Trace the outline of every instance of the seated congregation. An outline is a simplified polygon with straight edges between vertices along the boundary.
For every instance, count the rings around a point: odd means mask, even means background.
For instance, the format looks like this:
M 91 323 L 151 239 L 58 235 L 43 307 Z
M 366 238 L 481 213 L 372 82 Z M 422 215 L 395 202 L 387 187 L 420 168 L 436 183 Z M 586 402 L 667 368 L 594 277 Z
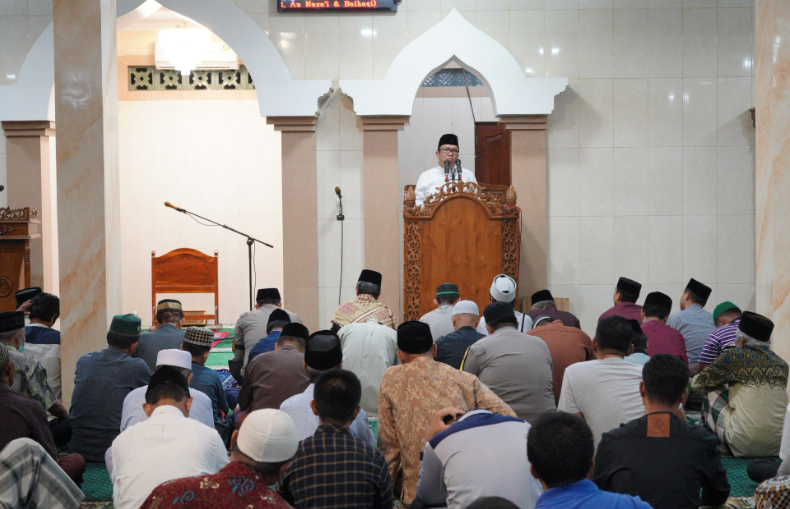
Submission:
M 435 309 L 418 320 L 397 324 L 394 312 L 380 302 L 381 274 L 365 269 L 357 282 L 357 296 L 337 309 L 326 330 L 310 332 L 296 313 L 285 309 L 278 289 L 259 289 L 255 310 L 240 315 L 233 334 L 234 358 L 228 365 L 239 387 L 231 390 L 208 364 L 215 333 L 204 327 L 184 328 L 181 302 L 169 298 L 158 303 L 155 328 L 144 333 L 135 314 L 115 315 L 107 333 L 107 348 L 82 356 L 77 363 L 70 409 L 61 402 L 60 333 L 52 328 L 60 314 L 58 296 L 27 290 L 19 293 L 19 310 L 0 314 L 0 507 L 79 508 L 85 498 L 81 488 L 87 461 L 105 464 L 111 477 L 114 509 L 295 508 L 570 508 L 689 509 L 704 506 L 739 507 L 733 499 L 722 456 L 755 458 L 748 474 L 761 483 L 755 494 L 757 508 L 790 508 L 790 424 L 787 391 L 788 365 L 771 350 L 772 321 L 725 301 L 711 313 L 704 309 L 712 289 L 692 278 L 680 297 L 680 311 L 671 315 L 672 297 L 660 292 L 649 293 L 639 307 L 640 283 L 622 277 L 614 288 L 613 307 L 601 315 L 591 339 L 573 314 L 560 310 L 549 289 L 533 294 L 528 312 L 516 311 L 516 282 L 504 273 L 494 278 L 483 314 L 475 302 L 461 299 L 463 289 L 450 282 L 437 286 Z

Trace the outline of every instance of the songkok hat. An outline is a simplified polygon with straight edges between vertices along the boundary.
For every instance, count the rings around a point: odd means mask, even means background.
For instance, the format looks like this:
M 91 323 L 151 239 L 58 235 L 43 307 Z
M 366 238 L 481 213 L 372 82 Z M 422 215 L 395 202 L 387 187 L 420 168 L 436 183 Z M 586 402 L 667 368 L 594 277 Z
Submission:
M 110 328 L 110 332 L 120 336 L 131 337 L 139 337 L 141 329 L 141 322 L 140 318 L 133 314 L 127 314 L 123 315 L 115 315 L 112 320 Z
M 541 315 L 537 317 L 536 317 L 534 321 L 533 322 L 533 328 L 537 328 L 540 323 L 547 320 L 552 321 L 553 321 L 552 318 L 546 315 Z
M 17 307 L 21 306 L 25 302 L 30 300 L 39 294 L 42 293 L 42 289 L 39 287 L 32 287 L 24 289 L 18 291 L 14 294 L 17 306 Z
M 448 283 L 443 283 L 438 286 L 436 292 L 436 296 L 443 295 L 448 295 L 455 294 L 455 295 L 459 294 L 458 286 L 456 284 Z
M 323 330 L 312 334 L 308 339 L 305 346 L 304 360 L 308 367 L 321 371 L 325 371 L 337 367 L 342 361 L 342 350 L 339 337 L 329 330 Z
M 616 286 L 618 290 L 634 295 L 638 298 L 642 285 L 635 281 L 624 277 L 620 277 Z
M 779 476 L 767 480 L 760 484 L 755 490 L 755 509 L 786 509 L 790 508 L 790 476 Z
M 247 415 L 239 431 L 238 438 L 236 443 L 240 452 L 257 462 L 266 463 L 279 463 L 287 461 L 294 457 L 299 443 L 299 435 L 293 421 L 289 415 L 282 411 L 274 409 L 263 409 L 254 411 Z
M 644 303 L 644 307 L 654 306 L 666 309 L 667 311 L 671 310 L 672 306 L 672 299 L 667 295 L 661 292 L 650 292 L 646 297 Z
M 0 313 L 0 333 L 14 331 L 25 328 L 24 315 L 24 311 L 12 311 L 8 312 L 4 312 Z
M 291 323 L 290 315 L 283 309 L 277 308 L 270 314 L 267 323 L 267 325 L 275 321 L 281 321 Z
M 459 146 L 458 137 L 454 134 L 443 134 L 440 139 L 437 150 L 444 145 L 452 145 Z
M 456 303 L 453 309 L 452 315 L 454 316 L 460 314 L 469 314 L 474 315 L 479 317 L 479 309 L 476 303 L 472 301 L 468 300 L 461 300 Z
M 690 291 L 701 299 L 703 300 L 707 300 L 713 290 L 711 288 L 692 278 L 691 277 L 685 289 Z
M 300 338 L 307 341 L 310 335 L 309 330 L 302 324 L 297 322 L 293 323 L 290 323 L 284 327 L 280 335 L 280 338 L 289 337 L 295 337 Z
M 713 313 L 713 317 L 714 323 L 724 312 L 731 310 L 736 310 L 740 311 L 737 305 L 729 301 L 724 301 L 716 306 Z
M 281 296 L 279 290 L 276 288 L 265 288 L 263 289 L 258 289 L 256 297 L 256 301 L 267 300 L 281 300 Z
M 494 302 L 487 306 L 484 311 L 484 316 L 486 325 L 493 326 L 505 322 L 510 322 L 517 323 L 517 319 L 511 305 L 503 302 Z
M 157 309 L 156 308 L 157 313 L 164 311 L 174 310 L 176 311 L 183 312 L 182 305 L 180 301 L 173 299 L 165 299 L 158 302 Z
M 430 350 L 434 343 L 429 325 L 425 323 L 416 321 L 406 321 L 398 326 L 397 331 L 397 344 L 400 351 L 411 354 L 421 354 Z
M 534 293 L 531 297 L 531 304 L 533 305 L 539 302 L 548 301 L 555 301 L 551 293 L 548 289 L 544 289 Z
M 476 499 L 472 504 L 467 506 L 467 509 L 518 509 L 519 506 L 508 500 L 500 497 L 484 497 Z
M 381 273 L 371 270 L 363 269 L 359 277 L 358 282 L 365 282 L 380 286 L 382 282 L 382 277 Z
M 203 327 L 189 327 L 186 331 L 184 337 L 184 342 L 205 347 L 211 347 L 214 340 L 214 334 L 210 329 Z
M 9 360 L 9 354 L 7 349 L 4 344 L 0 343 L 0 370 L 1 370 L 5 367 Z
M 171 366 L 192 370 L 192 358 L 189 352 L 177 349 L 167 349 L 165 350 L 160 350 L 157 355 L 156 364 L 157 367 L 162 366 Z
M 768 342 L 774 327 L 774 323 L 769 319 L 761 315 L 747 311 L 746 310 L 741 317 L 738 327 L 739 330 L 751 337 L 760 341 Z
M 163 366 L 152 373 L 146 392 L 146 399 L 148 399 L 148 395 L 155 387 L 170 383 L 182 387 L 189 394 L 189 386 L 187 380 L 180 371 L 174 367 L 168 366 Z
M 495 277 L 490 288 L 490 294 L 494 301 L 508 303 L 513 302 L 515 298 L 517 285 L 513 278 L 505 274 L 500 274 Z

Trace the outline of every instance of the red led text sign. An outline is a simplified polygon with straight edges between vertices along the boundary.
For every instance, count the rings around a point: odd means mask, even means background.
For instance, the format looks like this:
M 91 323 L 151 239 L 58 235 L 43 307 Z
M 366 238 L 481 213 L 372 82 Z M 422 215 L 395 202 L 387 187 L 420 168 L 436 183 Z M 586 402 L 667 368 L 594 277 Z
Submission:
M 398 0 L 277 0 L 278 12 L 331 11 L 397 11 L 397 6 Z

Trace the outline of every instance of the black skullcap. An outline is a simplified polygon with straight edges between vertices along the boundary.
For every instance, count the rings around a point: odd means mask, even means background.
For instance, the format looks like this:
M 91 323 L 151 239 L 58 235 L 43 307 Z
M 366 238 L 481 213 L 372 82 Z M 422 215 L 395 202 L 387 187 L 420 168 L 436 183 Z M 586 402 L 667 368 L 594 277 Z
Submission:
M 275 321 L 281 321 L 291 323 L 290 315 L 283 309 L 277 308 L 270 314 L 267 323 L 267 325 Z
M 364 269 L 361 273 L 359 277 L 358 282 L 365 282 L 380 286 L 382 282 L 382 277 L 381 273 L 372 270 Z
M 309 338 L 310 334 L 308 330 L 304 325 L 297 322 L 293 322 L 295 323 L 290 323 L 284 327 L 280 335 L 281 338 L 286 337 L 295 337 L 300 338 L 306 341 Z
M 454 134 L 443 134 L 440 139 L 437 150 L 444 145 L 452 145 L 459 146 L 458 137 Z
M 498 302 L 493 302 L 486 307 L 484 311 L 484 316 L 486 325 L 492 326 L 505 322 L 510 322 L 517 323 L 517 319 L 514 313 L 513 307 L 510 303 Z
M 769 319 L 761 315 L 748 311 L 744 311 L 739 324 L 738 329 L 749 336 L 760 341 L 768 342 L 774 327 L 774 323 Z
M 548 289 L 544 289 L 535 293 L 531 296 L 531 302 L 533 305 L 538 302 L 547 301 L 553 301 L 554 299 L 551 293 Z
M 281 300 L 281 296 L 279 290 L 276 288 L 265 288 L 257 290 L 256 301 L 267 300 Z
M 707 300 L 713 290 L 711 288 L 692 278 L 691 278 L 686 286 L 686 290 L 689 290 L 702 300 Z
M 397 331 L 397 342 L 399 350 L 411 354 L 421 354 L 430 350 L 434 343 L 429 325 L 425 323 L 416 321 L 407 321 L 398 326 Z
M 634 333 L 639 334 L 643 334 L 643 333 L 640 322 L 638 320 L 634 319 L 628 319 L 628 322 L 634 332 Z
M 17 307 L 21 306 L 25 302 L 30 300 L 39 294 L 42 293 L 42 289 L 39 287 L 32 287 L 24 289 L 18 291 L 14 294 L 17 306 Z
M 482 497 L 484 498 L 479 498 L 467 507 L 467 509 L 518 509 L 518 506 L 509 500 L 499 497 Z
M 437 286 L 436 295 L 459 294 L 458 286 L 456 284 L 448 283 L 444 283 Z
M 325 371 L 337 367 L 342 361 L 342 350 L 339 337 L 331 331 L 327 330 L 322 330 L 311 335 L 306 342 L 304 356 L 304 360 L 308 367 L 321 371 Z
M 654 306 L 666 309 L 668 311 L 670 311 L 672 307 L 672 299 L 667 295 L 661 292 L 650 292 L 646 297 L 644 303 L 644 307 Z
M 616 286 L 618 290 L 634 295 L 638 298 L 641 290 L 642 285 L 635 281 L 624 277 L 620 277 Z
M 25 328 L 24 315 L 24 311 L 12 311 L 8 312 L 4 312 L 0 313 L 0 333 L 14 331 Z
M 189 386 L 187 380 L 177 368 L 165 365 L 157 368 L 151 376 L 148 387 L 146 391 L 146 399 L 151 390 L 160 385 L 170 383 L 182 387 L 189 393 Z

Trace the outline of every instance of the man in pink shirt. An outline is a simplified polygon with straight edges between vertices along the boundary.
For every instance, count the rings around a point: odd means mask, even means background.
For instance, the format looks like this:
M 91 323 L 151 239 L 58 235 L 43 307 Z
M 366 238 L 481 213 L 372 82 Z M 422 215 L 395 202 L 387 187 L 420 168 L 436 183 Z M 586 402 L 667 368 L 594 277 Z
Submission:
M 657 354 L 668 354 L 679 357 L 688 366 L 688 360 L 685 339 L 681 333 L 666 324 L 672 305 L 672 299 L 667 295 L 660 292 L 652 292 L 646 296 L 642 312 L 642 330 L 648 339 L 648 355 L 653 356 Z
M 600 316 L 599 321 L 610 316 L 621 316 L 627 319 L 633 319 L 642 322 L 642 306 L 635 304 L 639 296 L 642 285 L 635 281 L 627 278 L 621 277 L 618 281 L 613 297 L 613 301 L 615 305 Z

